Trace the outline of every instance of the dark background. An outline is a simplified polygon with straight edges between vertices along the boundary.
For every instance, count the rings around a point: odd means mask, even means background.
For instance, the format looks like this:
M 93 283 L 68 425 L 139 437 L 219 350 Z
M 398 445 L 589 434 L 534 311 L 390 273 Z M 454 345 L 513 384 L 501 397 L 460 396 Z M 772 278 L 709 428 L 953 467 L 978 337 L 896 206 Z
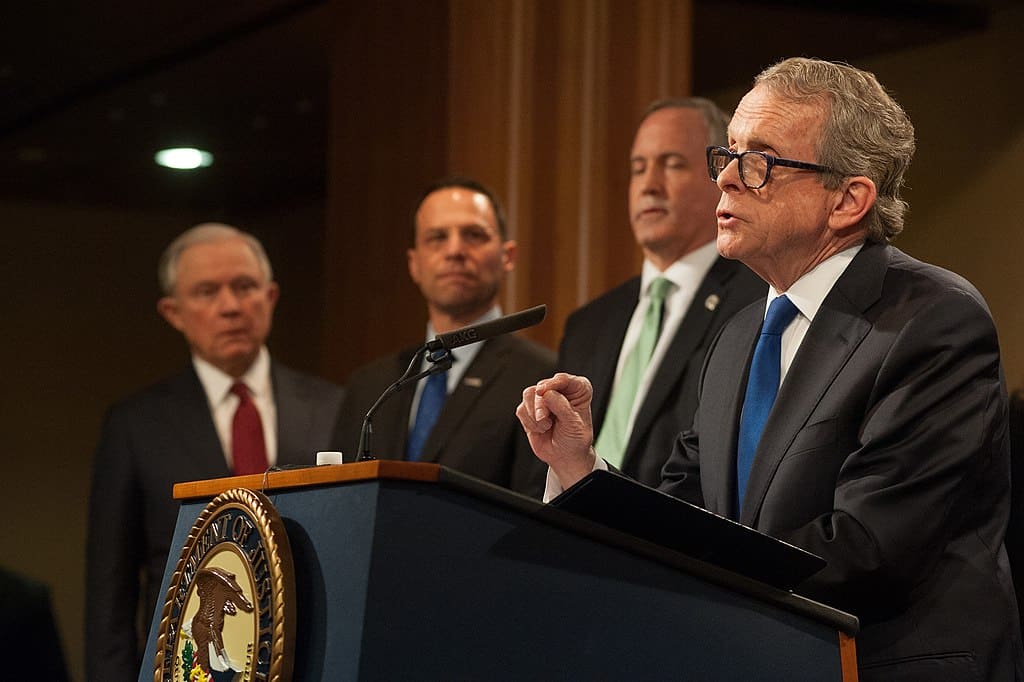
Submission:
M 157 317 L 155 264 L 160 251 L 178 232 L 201 220 L 229 221 L 257 234 L 266 244 L 283 291 L 270 346 L 284 362 L 342 382 L 349 368 L 422 333 L 423 316 L 402 315 L 400 335 L 360 338 L 360 329 L 399 306 L 422 308 L 405 277 L 401 248 L 383 249 L 395 259 L 357 257 L 385 236 L 361 217 L 389 209 L 403 235 L 415 188 L 449 168 L 452 157 L 434 153 L 437 142 L 424 136 L 412 168 L 380 169 L 381 157 L 338 149 L 364 95 L 352 82 L 401 108 L 405 92 L 345 57 L 348 25 L 365 19 L 363 5 L 341 2 L 177 2 L 37 2 L 3 10 L 0 28 L 0 222 L 5 248 L 0 263 L 0 285 L 4 293 L 0 424 L 8 470 L 3 479 L 3 564 L 51 585 L 65 649 L 77 680 L 89 645 L 82 627 L 85 518 L 92 452 L 103 412 L 112 401 L 179 368 L 188 356 L 181 339 Z M 919 152 L 910 176 L 912 213 L 901 248 L 969 276 L 988 298 L 999 324 L 1010 385 L 1024 380 L 1024 328 L 1019 309 L 1024 141 L 1019 47 L 1024 38 L 1024 12 L 1018 2 L 861 2 L 856 9 L 818 2 L 755 2 L 696 0 L 692 5 L 690 89 L 733 107 L 755 73 L 780 57 L 801 54 L 846 60 L 874 71 L 907 108 L 918 129 Z M 507 9 L 509 2 L 382 2 L 375 6 L 397 17 L 395 29 L 429 55 L 448 39 L 429 30 L 459 17 Z M 213 167 L 190 173 L 157 168 L 151 158 L 158 148 L 184 144 L 203 146 L 217 157 Z M 567 309 L 587 296 L 577 291 L 532 336 L 554 347 Z M 529 294 L 506 298 L 506 308 L 524 307 L 561 295 L 541 278 Z M 565 0 L 556 7 L 586 13 L 609 5 L 628 12 L 634 3 Z M 400 126 L 363 126 L 359 134 L 382 144 L 403 134 Z M 396 63 L 429 83 L 444 77 L 406 56 L 395 54 Z M 359 120 L 415 120 L 417 112 L 359 111 Z M 624 193 L 616 191 L 610 202 L 622 209 L 613 226 L 627 237 Z M 365 299 L 377 299 L 376 312 L 365 316 L 341 314 Z M 620 125 L 622 140 L 630 137 L 635 118 Z M 608 152 L 626 167 L 626 148 Z M 374 179 L 404 177 L 401 188 Z M 351 178 L 363 178 L 368 186 L 353 191 Z M 591 281 L 594 291 L 614 282 Z

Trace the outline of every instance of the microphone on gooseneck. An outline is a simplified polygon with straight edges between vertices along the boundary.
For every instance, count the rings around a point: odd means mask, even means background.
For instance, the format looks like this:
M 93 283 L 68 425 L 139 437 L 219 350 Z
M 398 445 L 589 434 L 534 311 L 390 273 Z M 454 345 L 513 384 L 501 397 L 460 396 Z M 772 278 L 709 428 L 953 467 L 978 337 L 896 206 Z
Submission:
M 452 366 L 452 349 L 536 325 L 542 321 L 546 314 L 546 305 L 540 305 L 535 307 L 477 325 L 464 327 L 447 333 L 439 334 L 416 352 L 406 370 L 401 377 L 387 388 L 369 409 L 364 418 L 360 433 L 357 461 L 367 461 L 376 459 L 371 453 L 371 442 L 373 433 L 372 418 L 379 407 L 391 396 L 405 386 L 415 382 L 429 375 L 444 371 Z M 415 372 L 425 358 L 431 365 L 426 370 Z
M 447 333 L 439 334 L 425 345 L 426 350 L 433 351 L 444 349 L 448 350 L 516 331 L 539 324 L 544 318 L 546 314 L 546 305 L 540 305 L 478 325 L 464 327 Z

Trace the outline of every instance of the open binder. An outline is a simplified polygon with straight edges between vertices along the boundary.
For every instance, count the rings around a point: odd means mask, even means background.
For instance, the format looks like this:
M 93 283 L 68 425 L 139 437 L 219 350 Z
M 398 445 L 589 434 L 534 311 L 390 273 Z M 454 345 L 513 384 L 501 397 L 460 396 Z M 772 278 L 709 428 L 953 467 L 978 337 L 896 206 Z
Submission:
M 790 590 L 825 566 L 825 559 L 731 520 L 610 471 L 596 470 L 552 500 L 551 505 L 589 520 L 784 590 Z

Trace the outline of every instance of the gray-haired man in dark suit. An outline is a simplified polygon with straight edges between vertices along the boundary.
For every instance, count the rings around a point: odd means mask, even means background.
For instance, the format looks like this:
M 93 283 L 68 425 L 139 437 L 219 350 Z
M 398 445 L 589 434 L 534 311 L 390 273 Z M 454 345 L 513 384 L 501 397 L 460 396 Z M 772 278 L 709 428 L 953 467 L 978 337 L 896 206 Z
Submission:
M 905 255 L 889 243 L 902 230 L 906 204 L 899 195 L 916 144 L 910 118 L 870 73 L 839 63 L 794 57 L 763 70 L 729 122 L 729 145 L 708 147 L 706 168 L 719 189 L 717 248 L 722 255 L 743 262 L 769 284 L 768 296 L 748 306 L 727 322 L 710 347 L 700 378 L 699 401 L 693 426 L 682 433 L 664 469 L 661 490 L 822 556 L 828 565 L 796 588 L 799 593 L 854 613 L 861 620 L 856 646 L 861 681 L 1024 680 L 1024 654 L 1004 538 L 1010 507 L 1010 470 L 1006 391 L 995 324 L 981 293 L 961 276 Z M 560 374 L 526 390 L 518 412 L 537 455 L 551 466 L 553 481 L 567 488 L 594 469 L 605 467 L 590 427 L 591 386 L 585 377 Z
M 209 223 L 196 226 L 179 236 L 165 251 L 158 267 L 163 294 L 157 310 L 187 340 L 193 359 L 183 371 L 118 403 L 107 414 L 94 463 L 88 534 L 86 634 L 89 680 L 134 679 L 138 674 L 145 630 L 154 612 L 178 510 L 171 491 L 175 482 L 257 472 L 274 465 L 313 463 L 317 450 L 330 449 L 343 393 L 340 387 L 273 362 L 265 345 L 279 291 L 264 249 L 253 236 L 227 225 Z

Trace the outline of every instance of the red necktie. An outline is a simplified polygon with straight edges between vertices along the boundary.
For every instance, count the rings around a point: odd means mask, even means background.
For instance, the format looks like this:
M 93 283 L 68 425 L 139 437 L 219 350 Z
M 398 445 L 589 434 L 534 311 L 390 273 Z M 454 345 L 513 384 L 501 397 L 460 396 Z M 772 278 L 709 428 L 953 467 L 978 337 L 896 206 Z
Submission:
M 232 422 L 232 455 L 235 473 L 237 475 L 264 473 L 268 467 L 267 457 L 262 424 L 258 410 L 251 398 L 247 387 L 240 381 L 231 386 L 231 392 L 238 396 L 239 403 Z

